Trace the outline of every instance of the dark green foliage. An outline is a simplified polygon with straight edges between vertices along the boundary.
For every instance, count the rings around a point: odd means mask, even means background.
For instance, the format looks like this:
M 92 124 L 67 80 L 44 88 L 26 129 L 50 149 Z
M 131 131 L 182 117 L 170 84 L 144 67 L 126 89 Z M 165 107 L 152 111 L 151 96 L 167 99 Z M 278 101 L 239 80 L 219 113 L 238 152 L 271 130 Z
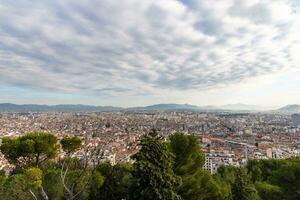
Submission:
M 192 176 L 190 176 L 185 180 L 183 185 L 180 189 L 180 193 L 183 199 L 188 200 L 219 200 L 226 199 L 230 196 L 230 191 L 229 187 L 225 184 L 216 180 L 214 180 L 210 173 L 204 172 L 199 173 L 201 172 L 196 173 Z
M 171 150 L 175 156 L 174 161 L 174 172 L 179 175 L 185 175 L 192 174 L 199 170 L 202 170 L 205 161 L 204 154 L 201 152 L 200 145 L 197 139 L 194 135 L 187 136 L 182 133 L 173 133 L 170 138 L 170 142 Z
M 235 176 L 235 180 L 231 187 L 232 193 L 232 199 L 235 200 L 259 200 L 258 192 L 257 191 L 252 183 L 251 184 L 250 178 L 246 172 L 246 170 L 242 168 L 238 168 L 236 171 Z
M 277 170 L 281 168 L 287 161 L 280 160 L 276 160 L 270 159 L 272 160 L 250 160 L 247 166 L 249 173 L 253 182 L 257 181 L 261 181 L 268 180 L 272 173 Z
M 26 182 L 25 175 L 23 174 L 16 174 L 8 177 L 0 177 L 0 199 L 3 200 L 17 200 L 15 199 L 22 200 L 31 200 L 32 198 L 26 187 Z
M 96 194 L 95 193 L 91 193 L 91 197 L 93 197 L 89 199 L 101 199 L 105 200 L 107 199 L 116 200 L 125 199 L 128 195 L 129 187 L 131 186 L 132 180 L 132 174 L 131 174 L 133 169 L 131 164 L 127 163 L 118 164 L 114 166 L 112 166 L 108 163 L 102 163 L 104 164 L 100 164 L 97 168 L 97 171 L 105 177 L 103 186 L 102 186 Z
M 269 178 L 269 182 L 280 187 L 284 193 L 286 198 L 292 200 L 300 199 L 300 162 L 296 160 L 292 160 L 287 162 L 278 169 L 271 174 Z
M 67 136 L 68 137 L 64 137 L 60 142 L 61 145 L 63 150 L 68 154 L 66 155 L 69 155 L 74 152 L 78 150 L 82 147 L 82 141 L 79 137 L 75 136 L 71 137 Z
M 158 136 L 153 135 L 151 136 L 146 136 L 141 142 L 141 150 L 136 154 L 132 157 L 136 160 L 133 166 L 133 184 L 131 188 L 130 195 L 129 199 L 134 200 L 164 200 L 166 199 L 171 200 L 180 199 L 179 195 L 176 193 L 177 189 L 180 184 L 180 178 L 175 175 L 172 169 L 173 167 L 173 155 L 170 151 L 167 144 L 163 142 Z
M 269 160 L 251 161 L 247 167 L 249 171 L 253 181 L 259 181 L 256 186 L 262 199 L 269 199 L 269 193 L 277 193 L 276 198 L 280 199 L 296 200 L 300 199 L 300 158 L 294 158 L 293 159 L 279 160 Z M 259 176 L 254 172 L 261 171 L 261 175 Z M 280 192 L 273 190 L 280 188 Z M 263 184 L 259 183 L 261 182 L 265 183 Z
M 96 166 L 96 170 L 106 177 L 107 176 L 112 173 L 113 167 L 109 162 L 103 162 Z
M 221 180 L 227 184 L 232 185 L 235 181 L 236 176 L 236 172 L 237 168 L 232 166 L 220 166 L 218 169 L 218 174 L 217 172 L 216 177 L 220 180 Z
M 278 186 L 272 185 L 268 183 L 264 182 L 257 182 L 256 181 L 255 186 L 262 200 L 280 200 L 285 199 L 280 187 Z
M 47 194 L 48 194 L 50 200 L 51 199 L 59 200 L 63 199 L 64 195 L 64 189 L 61 180 L 61 169 L 49 168 L 45 174 L 43 178 L 43 185 Z
M 53 134 L 43 133 L 29 133 L 25 135 L 17 138 L 7 137 L 3 138 L 2 144 L 0 148 L 1 151 L 9 162 L 18 166 L 22 168 L 33 166 L 39 167 L 43 163 L 48 160 L 55 157 L 57 153 L 58 149 L 57 138 Z
M 103 176 L 102 175 L 100 172 L 96 171 L 97 172 L 94 172 L 91 179 L 90 184 L 90 186 L 91 184 L 88 198 L 89 200 L 100 199 L 102 196 L 101 191 L 100 191 L 104 183 L 104 181 L 105 177 Z
M 197 139 L 194 135 L 186 135 L 182 133 L 173 133 L 170 138 L 170 146 L 172 151 L 175 156 L 174 172 L 182 178 L 182 184 L 178 192 L 183 199 L 190 200 L 213 200 L 224 199 L 229 196 L 229 187 L 219 181 L 213 179 L 213 178 L 210 174 L 203 171 L 204 159 L 205 161 L 204 155 L 201 151 L 199 143 Z
M 250 160 L 247 165 L 248 174 L 249 174 L 252 181 L 253 182 L 262 181 L 264 179 L 262 170 L 263 168 L 262 162 L 258 160 Z

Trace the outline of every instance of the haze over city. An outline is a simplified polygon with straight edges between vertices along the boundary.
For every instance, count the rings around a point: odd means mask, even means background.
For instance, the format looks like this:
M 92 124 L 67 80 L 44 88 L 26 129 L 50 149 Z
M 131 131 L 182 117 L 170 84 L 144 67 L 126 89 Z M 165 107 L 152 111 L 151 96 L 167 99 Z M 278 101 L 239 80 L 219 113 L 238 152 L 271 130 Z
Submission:
M 298 0 L 216 0 L 212 1 L 198 0 L 166 0 L 162 1 L 140 0 L 119 1 L 115 0 L 83 1 L 63 0 L 41 1 L 3 0 L 0 4 L 0 103 L 73 104 L 108 105 L 126 107 L 147 105 L 159 103 L 186 103 L 196 105 L 218 105 L 238 103 L 266 106 L 281 106 L 300 103 L 300 69 L 299 65 L 300 41 L 300 4 Z

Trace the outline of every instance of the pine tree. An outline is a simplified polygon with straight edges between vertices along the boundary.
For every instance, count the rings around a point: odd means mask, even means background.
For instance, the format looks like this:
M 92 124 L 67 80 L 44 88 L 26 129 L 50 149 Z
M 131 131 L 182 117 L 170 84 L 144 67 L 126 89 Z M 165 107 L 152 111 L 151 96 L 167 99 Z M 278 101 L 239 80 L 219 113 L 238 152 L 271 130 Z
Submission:
M 234 182 L 232 185 L 232 199 L 235 200 L 258 200 L 260 199 L 257 191 L 254 186 L 251 182 L 244 168 L 239 168 L 237 169 L 236 170 L 236 177 Z
M 182 198 L 176 193 L 176 191 L 181 182 L 180 178 L 175 175 L 172 169 L 173 167 L 173 155 L 170 151 L 167 144 L 163 142 L 156 132 L 152 132 L 141 141 L 141 150 L 136 154 L 133 157 L 135 160 L 133 172 L 133 184 L 131 190 L 129 199 L 132 200 L 178 200 Z

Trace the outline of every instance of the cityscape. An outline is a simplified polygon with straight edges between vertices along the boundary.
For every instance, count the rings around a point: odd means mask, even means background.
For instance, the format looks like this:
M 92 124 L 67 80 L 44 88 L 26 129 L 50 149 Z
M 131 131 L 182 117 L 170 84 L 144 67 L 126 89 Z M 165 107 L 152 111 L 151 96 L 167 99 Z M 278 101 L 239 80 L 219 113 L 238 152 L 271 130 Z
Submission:
M 132 155 L 136 153 L 139 149 L 138 145 L 143 136 L 150 132 L 154 128 L 167 140 L 172 133 L 177 132 L 181 132 L 190 135 L 195 135 L 198 139 L 205 154 L 206 160 L 204 169 L 213 174 L 217 172 L 218 167 L 223 165 L 246 166 L 248 159 L 283 159 L 300 156 L 300 114 L 292 114 L 244 113 L 216 112 L 206 113 L 186 111 L 147 111 L 142 112 L 106 112 L 84 113 L 1 113 L 0 118 L 0 137 L 11 136 L 20 136 L 30 132 L 38 132 L 53 133 L 59 138 L 66 136 L 78 136 L 84 139 L 89 148 L 99 147 L 105 152 L 103 160 L 109 161 L 113 165 L 120 162 L 129 162 Z M 12 168 L 1 155 L 0 169 L 12 170 Z M 79 158 L 83 152 L 78 152 Z
M 0 0 L 0 200 L 300 200 L 300 0 L 41 0 Z

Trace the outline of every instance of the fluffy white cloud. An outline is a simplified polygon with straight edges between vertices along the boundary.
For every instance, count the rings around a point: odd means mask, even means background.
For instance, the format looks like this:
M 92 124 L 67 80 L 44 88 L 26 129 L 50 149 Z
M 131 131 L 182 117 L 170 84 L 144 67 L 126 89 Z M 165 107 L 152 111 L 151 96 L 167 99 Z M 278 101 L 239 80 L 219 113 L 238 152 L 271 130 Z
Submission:
M 299 0 L 165 0 L 161 1 L 147 0 L 66 0 L 62 1 L 30 0 L 3 0 L 0 4 L 0 84 L 5 84 L 28 88 L 75 93 L 85 93 L 114 96 L 122 94 L 160 96 L 171 90 L 170 95 L 175 96 L 184 91 L 200 91 L 225 86 L 244 81 L 251 78 L 299 67 L 300 43 L 300 25 Z

